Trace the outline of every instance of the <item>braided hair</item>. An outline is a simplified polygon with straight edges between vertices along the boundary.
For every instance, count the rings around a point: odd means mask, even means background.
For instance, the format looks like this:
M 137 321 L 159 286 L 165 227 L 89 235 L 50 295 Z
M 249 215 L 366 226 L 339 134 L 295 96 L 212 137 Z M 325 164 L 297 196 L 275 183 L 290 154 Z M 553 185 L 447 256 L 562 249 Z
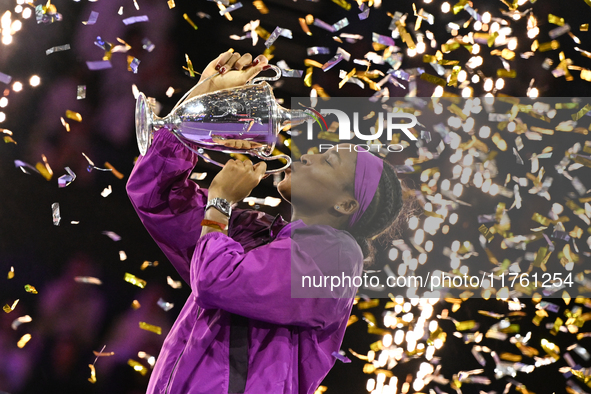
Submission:
M 373 245 L 373 241 L 379 238 L 392 238 L 398 232 L 400 223 L 399 216 L 404 206 L 403 193 L 403 186 L 400 181 L 393 166 L 384 160 L 382 174 L 380 178 L 376 192 L 369 206 L 359 219 L 349 231 L 361 247 L 365 261 L 371 264 L 375 254 L 375 248 Z

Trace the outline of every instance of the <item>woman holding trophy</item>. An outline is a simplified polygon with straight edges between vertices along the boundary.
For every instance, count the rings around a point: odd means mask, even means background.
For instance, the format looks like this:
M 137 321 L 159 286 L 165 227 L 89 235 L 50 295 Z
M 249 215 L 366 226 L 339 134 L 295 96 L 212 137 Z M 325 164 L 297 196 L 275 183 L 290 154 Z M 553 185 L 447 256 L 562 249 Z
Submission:
M 391 228 L 403 206 L 401 185 L 392 166 L 367 151 L 331 149 L 322 154 L 305 155 L 285 171 L 285 177 L 277 186 L 281 196 L 292 204 L 292 222 L 256 211 L 232 209 L 233 204 L 244 200 L 265 175 L 266 163 L 230 160 L 212 181 L 209 189 L 201 188 L 188 178 L 198 160 L 197 146 L 183 140 L 167 126 L 153 132 L 151 146 L 138 160 L 127 183 L 127 192 L 143 224 L 185 281 L 191 286 L 192 292 L 165 340 L 148 385 L 148 393 L 171 394 L 312 394 L 333 366 L 342 341 L 357 289 L 352 283 L 319 288 L 303 286 L 302 277 L 332 275 L 361 276 L 364 260 L 370 253 L 368 241 Z M 224 52 L 206 67 L 186 103 L 213 97 L 223 89 L 238 90 L 268 66 L 265 57 Z M 256 141 L 224 138 L 224 147 L 244 150 L 258 149 Z

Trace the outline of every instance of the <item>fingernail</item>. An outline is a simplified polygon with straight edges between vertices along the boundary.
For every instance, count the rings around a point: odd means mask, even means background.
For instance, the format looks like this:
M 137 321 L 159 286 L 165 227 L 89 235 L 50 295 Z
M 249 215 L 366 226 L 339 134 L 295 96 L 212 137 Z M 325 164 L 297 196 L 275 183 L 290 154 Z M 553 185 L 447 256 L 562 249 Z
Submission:
M 271 65 L 266 65 L 262 68 L 263 72 L 265 70 L 267 70 L 271 68 Z
M 221 66 L 220 64 L 217 64 L 215 67 L 216 70 L 219 70 Z
M 221 67 L 219 70 L 220 74 L 222 74 L 226 71 L 226 67 L 224 66 L 225 67 Z
M 252 64 L 252 66 L 256 66 L 259 62 L 259 60 L 257 59 L 255 59 Z

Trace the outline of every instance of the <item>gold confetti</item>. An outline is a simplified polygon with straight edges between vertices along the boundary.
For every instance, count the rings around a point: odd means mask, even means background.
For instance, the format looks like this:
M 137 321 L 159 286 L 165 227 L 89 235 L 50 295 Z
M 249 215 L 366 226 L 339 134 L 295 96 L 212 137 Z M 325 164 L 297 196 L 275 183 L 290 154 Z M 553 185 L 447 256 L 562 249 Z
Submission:
M 548 14 L 548 22 L 559 26 L 563 26 L 565 23 L 564 18 L 561 18 L 552 14 Z
M 93 364 L 89 364 L 89 369 L 90 367 L 91 375 L 89 379 L 88 377 L 88 381 L 94 384 L 97 381 L 96 376 L 96 372 L 95 367 Z
M 486 238 L 489 243 L 494 239 L 494 234 L 492 233 L 491 232 L 489 228 L 487 228 L 483 223 L 479 228 L 480 233 Z
M 571 116 L 574 121 L 576 121 L 582 118 L 587 112 L 591 111 L 591 104 L 586 104 L 583 108 L 576 113 L 571 115 Z
M 11 266 L 10 270 L 7 275 L 7 279 L 9 279 L 9 280 L 14 278 L 15 274 L 14 267 Z
M 169 7 L 169 9 L 175 8 L 175 4 L 174 0 L 168 0 L 167 3 Z
M 30 336 L 32 335 L 27 333 L 20 338 L 17 344 L 17 345 L 19 348 L 23 348 L 30 340 L 32 336 Z
M 183 17 L 196 31 L 198 29 L 197 25 L 194 23 L 186 13 L 185 14 L 184 12 Z
M 580 27 L 580 31 L 588 31 L 589 29 L 589 25 L 588 23 L 586 24 L 581 24 Z M 585 0 L 587 1 L 589 0 Z
M 81 114 L 78 113 L 70 110 L 66 110 L 66 117 L 73 120 L 80 122 L 82 122 L 82 118 Z
M 119 179 L 123 179 L 124 177 L 124 175 L 115 169 L 109 162 L 105 162 L 105 167 L 111 170 L 114 176 L 115 176 Z
M 107 357 L 115 355 L 115 352 L 102 352 L 93 351 L 93 352 L 96 357 Z
M 471 330 L 477 326 L 477 323 L 473 320 L 467 320 L 469 321 L 457 322 L 455 323 L 456 329 L 456 330 L 461 331 Z
M 342 80 L 339 84 L 339 89 L 356 73 L 356 69 L 354 67 Z
M 139 278 L 134 275 L 129 273 L 125 273 L 124 280 L 138 287 L 143 288 L 146 286 L 146 281 Z
M 555 40 L 552 41 L 540 44 L 538 49 L 539 49 L 540 52 L 543 52 L 553 50 L 560 48 L 560 44 L 559 41 Z
M 34 294 L 38 294 L 37 290 L 32 286 L 28 284 L 24 286 L 27 293 L 28 292 Z
M 161 327 L 149 324 L 145 322 L 139 322 L 139 327 L 144 330 L 156 333 L 156 334 L 161 335 Z
M 433 84 L 441 86 L 446 86 L 447 83 L 446 80 L 436 76 L 426 73 L 422 73 L 420 76 L 421 79 Z
M 144 376 L 148 373 L 148 369 L 144 366 L 138 362 L 132 359 L 129 359 L 128 361 L 128 365 L 132 367 L 135 371 L 139 372 L 140 374 Z
M 347 11 L 351 9 L 351 4 L 349 3 L 345 0 L 332 0 L 334 3 L 340 6 L 346 10 L 348 10 Z
M 269 13 L 269 11 L 268 9 L 262 0 L 257 0 L 253 1 L 253 4 L 258 11 L 262 14 L 264 15 Z
M 63 117 L 60 117 L 61 122 L 64 127 L 68 133 L 69 131 L 70 133 L 70 127 L 68 123 L 67 123 Z
M 134 300 L 132 303 L 131 307 L 135 310 L 139 309 L 141 306 L 139 302 L 140 301 Z
M 3 308 L 3 310 L 7 313 L 9 313 L 13 311 L 17 305 L 19 301 L 19 299 L 16 299 L 12 305 L 6 304 Z
M 196 73 L 194 70 L 192 63 L 188 55 L 186 54 L 185 54 L 187 65 L 187 67 L 183 67 L 183 69 L 188 70 L 190 75 L 190 77 L 194 78 Z

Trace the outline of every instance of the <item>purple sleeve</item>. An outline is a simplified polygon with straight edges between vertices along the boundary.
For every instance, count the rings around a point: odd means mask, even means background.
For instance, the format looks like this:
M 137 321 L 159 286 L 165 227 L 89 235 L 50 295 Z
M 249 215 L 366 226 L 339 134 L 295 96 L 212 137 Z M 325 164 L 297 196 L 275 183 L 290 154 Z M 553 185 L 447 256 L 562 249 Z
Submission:
M 139 217 L 147 230 L 185 281 L 189 283 L 190 279 L 189 266 L 196 244 L 201 232 L 201 222 L 204 216 L 204 208 L 207 202 L 207 190 L 201 188 L 188 178 L 199 157 L 185 147 L 167 130 L 162 129 L 155 132 L 153 142 L 145 156 L 139 156 L 126 185 L 128 195 Z
M 198 241 L 191 267 L 191 286 L 199 306 L 208 309 L 221 309 L 250 318 L 280 325 L 294 325 L 322 329 L 333 324 L 339 324 L 350 309 L 355 290 L 349 293 L 350 298 L 292 298 L 292 278 L 301 278 L 301 275 L 322 275 L 317 263 L 290 238 L 279 239 L 245 253 L 240 243 L 221 233 L 216 232 L 205 235 Z M 314 297 L 312 292 L 309 297 Z

